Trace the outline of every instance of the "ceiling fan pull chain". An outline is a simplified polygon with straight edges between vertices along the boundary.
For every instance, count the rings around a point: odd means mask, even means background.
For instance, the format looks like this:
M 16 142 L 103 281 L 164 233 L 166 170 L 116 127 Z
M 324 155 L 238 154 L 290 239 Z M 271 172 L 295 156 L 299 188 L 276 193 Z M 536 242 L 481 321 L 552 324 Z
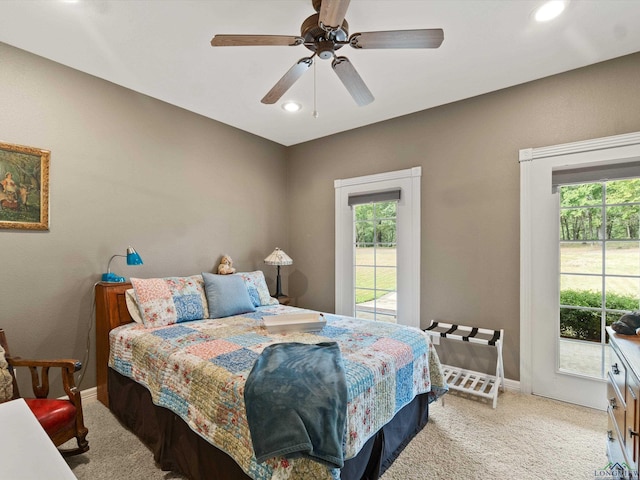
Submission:
M 313 66 L 314 70 L 313 92 L 314 100 L 314 109 L 312 115 L 314 118 L 318 118 L 319 115 L 317 109 L 317 82 L 316 63 L 318 62 L 314 62 Z

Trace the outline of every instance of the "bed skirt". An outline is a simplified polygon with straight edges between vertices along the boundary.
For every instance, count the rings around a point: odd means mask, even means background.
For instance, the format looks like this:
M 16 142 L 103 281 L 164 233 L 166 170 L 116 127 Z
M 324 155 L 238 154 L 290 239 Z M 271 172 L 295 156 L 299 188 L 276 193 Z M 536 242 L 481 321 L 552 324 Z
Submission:
M 251 480 L 231 457 L 215 447 L 191 430 L 181 418 L 166 408 L 157 406 L 152 402 L 150 393 L 145 387 L 109 368 L 108 379 L 109 408 L 123 424 L 135 434 L 152 450 L 155 460 L 162 470 L 178 472 L 193 480 Z M 428 396 L 424 394 L 417 397 L 397 413 L 394 418 L 367 442 L 355 457 L 346 461 L 341 473 L 341 480 L 376 480 L 393 462 L 409 442 L 428 422 Z

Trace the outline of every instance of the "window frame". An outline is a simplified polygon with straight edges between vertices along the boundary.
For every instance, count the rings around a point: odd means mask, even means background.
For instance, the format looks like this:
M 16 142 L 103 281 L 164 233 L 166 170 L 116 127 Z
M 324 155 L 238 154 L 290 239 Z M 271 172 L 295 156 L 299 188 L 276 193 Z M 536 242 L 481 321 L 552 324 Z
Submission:
M 349 195 L 370 193 L 397 188 L 401 189 L 402 193 L 398 202 L 397 225 L 398 230 L 397 249 L 398 284 L 397 319 L 398 323 L 419 328 L 421 324 L 420 313 L 420 228 L 421 222 L 420 213 L 421 201 L 420 190 L 422 167 L 415 167 L 408 169 L 345 179 L 334 180 L 335 199 L 335 312 L 342 315 L 353 316 L 355 303 L 353 269 L 353 212 L 348 203 Z

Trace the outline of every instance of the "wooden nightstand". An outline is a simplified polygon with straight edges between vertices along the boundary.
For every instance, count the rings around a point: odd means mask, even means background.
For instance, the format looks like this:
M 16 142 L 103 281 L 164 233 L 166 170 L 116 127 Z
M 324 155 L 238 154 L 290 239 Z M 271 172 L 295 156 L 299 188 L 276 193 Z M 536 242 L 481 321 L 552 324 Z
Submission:
M 291 301 L 291 299 L 289 296 L 284 295 L 277 297 L 273 297 L 277 299 L 281 305 L 289 305 Z

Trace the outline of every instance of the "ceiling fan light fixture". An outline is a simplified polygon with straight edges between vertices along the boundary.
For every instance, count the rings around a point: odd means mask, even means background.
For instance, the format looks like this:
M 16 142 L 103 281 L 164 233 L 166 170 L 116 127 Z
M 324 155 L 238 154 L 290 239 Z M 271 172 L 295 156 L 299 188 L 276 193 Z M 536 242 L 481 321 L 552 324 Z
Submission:
M 546 22 L 551 20 L 557 17 L 565 10 L 569 0 L 551 0 L 546 2 L 539 7 L 534 11 L 534 17 L 536 21 L 541 22 Z
M 291 113 L 295 113 L 301 110 L 302 109 L 302 105 L 296 102 L 290 101 L 288 101 L 282 104 L 282 108 L 286 111 Z

